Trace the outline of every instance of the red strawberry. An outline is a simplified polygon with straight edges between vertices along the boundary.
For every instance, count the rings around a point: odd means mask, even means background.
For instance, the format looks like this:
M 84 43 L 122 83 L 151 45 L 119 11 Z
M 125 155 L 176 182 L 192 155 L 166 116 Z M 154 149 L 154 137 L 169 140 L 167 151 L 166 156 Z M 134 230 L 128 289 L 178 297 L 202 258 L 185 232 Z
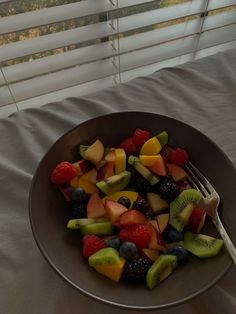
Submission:
M 189 157 L 187 153 L 184 149 L 180 148 L 178 148 L 171 152 L 170 159 L 170 161 L 174 164 L 178 165 L 178 166 L 182 167 L 188 163 L 189 161 Z
M 70 163 L 66 161 L 59 163 L 53 171 L 51 175 L 51 179 L 54 184 L 63 184 L 69 182 L 77 175 L 77 171 L 75 167 Z
M 91 255 L 95 253 L 101 249 L 105 248 L 107 246 L 105 240 L 95 235 L 87 235 L 83 237 L 83 255 L 86 259 L 87 258 Z
M 124 149 L 127 154 L 132 154 L 136 152 L 136 147 L 132 138 L 133 137 L 130 137 L 126 139 L 119 145 L 119 147 Z
M 135 130 L 133 136 L 133 141 L 135 145 L 139 148 L 149 139 L 151 135 L 150 132 L 138 128 L 138 129 Z
M 141 249 L 145 247 L 147 247 L 151 237 L 151 231 L 149 227 L 150 226 L 139 224 L 141 225 L 132 225 L 125 228 L 120 231 L 119 236 L 122 242 L 127 241 L 129 241 L 135 243 L 137 247 Z

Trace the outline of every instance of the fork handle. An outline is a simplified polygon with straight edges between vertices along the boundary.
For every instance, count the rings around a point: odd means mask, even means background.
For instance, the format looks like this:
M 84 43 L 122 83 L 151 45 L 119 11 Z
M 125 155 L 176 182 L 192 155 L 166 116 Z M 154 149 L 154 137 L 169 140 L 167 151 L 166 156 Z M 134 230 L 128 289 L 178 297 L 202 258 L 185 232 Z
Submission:
M 234 245 L 228 235 L 218 215 L 218 213 L 213 221 L 216 227 L 222 238 L 226 248 L 227 248 L 228 252 L 230 255 L 235 265 L 236 265 L 236 249 Z

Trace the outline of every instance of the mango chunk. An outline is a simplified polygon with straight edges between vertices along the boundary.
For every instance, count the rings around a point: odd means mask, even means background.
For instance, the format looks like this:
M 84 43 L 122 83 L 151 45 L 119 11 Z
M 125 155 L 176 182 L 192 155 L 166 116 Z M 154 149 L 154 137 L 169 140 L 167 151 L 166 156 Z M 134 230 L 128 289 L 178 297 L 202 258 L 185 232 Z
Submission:
M 125 149 L 119 148 L 117 149 L 115 149 L 115 157 L 116 155 L 115 162 L 115 173 L 118 174 L 126 170 L 126 154 L 124 150 Z
M 148 155 L 148 156 L 152 155 L 156 155 L 161 151 L 162 147 L 159 141 L 156 137 L 152 137 L 144 143 L 141 149 L 140 154 L 141 155 Z
M 152 166 L 157 162 L 159 161 L 159 156 L 161 155 L 151 155 L 149 156 L 145 155 L 141 155 L 139 159 L 143 166 Z
M 78 186 L 76 186 L 82 188 L 86 191 L 85 192 L 89 194 L 98 193 L 98 190 L 95 184 L 88 181 L 81 177 L 80 177 L 78 181 Z
M 131 207 L 132 205 L 135 201 L 136 201 L 138 197 L 138 193 L 133 191 L 119 191 L 103 198 L 102 200 L 105 204 L 105 200 L 107 199 L 115 201 L 118 201 L 120 197 L 124 196 L 129 198 L 131 203 Z
M 120 279 L 125 265 L 125 259 L 121 258 L 120 257 L 120 262 L 117 264 L 112 264 L 98 265 L 94 267 L 98 272 L 116 282 L 119 282 Z

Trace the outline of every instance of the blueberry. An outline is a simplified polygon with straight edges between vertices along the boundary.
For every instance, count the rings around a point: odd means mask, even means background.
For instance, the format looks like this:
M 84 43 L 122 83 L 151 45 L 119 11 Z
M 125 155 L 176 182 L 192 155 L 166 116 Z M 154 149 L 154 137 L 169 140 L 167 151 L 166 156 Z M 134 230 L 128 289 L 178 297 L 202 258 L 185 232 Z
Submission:
M 182 233 L 177 231 L 173 229 L 170 229 L 166 235 L 165 234 L 165 238 L 166 242 L 170 243 L 182 241 L 183 239 L 183 235 Z
M 75 201 L 72 201 L 71 206 L 71 219 L 87 218 L 87 213 L 86 204 L 82 203 L 79 203 Z
M 72 192 L 72 197 L 71 195 L 72 200 L 76 201 L 80 203 L 82 203 L 86 201 L 87 199 L 87 195 L 84 189 L 82 188 L 75 188 Z
M 107 246 L 113 248 L 117 250 L 119 250 L 120 245 L 120 241 L 119 237 L 115 237 L 113 238 L 112 238 L 108 240 L 107 241 Z
M 133 258 L 137 257 L 137 249 L 136 245 L 132 242 L 131 242 L 126 241 L 121 244 L 120 249 L 119 251 L 121 256 L 125 258 L 127 260 L 133 259 Z
M 129 209 L 131 205 L 131 202 L 129 198 L 125 196 L 123 196 L 118 199 L 118 203 Z
M 187 251 L 181 246 L 177 246 L 167 251 L 167 254 L 174 255 L 177 257 L 178 265 L 183 265 L 187 263 L 188 261 L 188 256 L 189 256 Z

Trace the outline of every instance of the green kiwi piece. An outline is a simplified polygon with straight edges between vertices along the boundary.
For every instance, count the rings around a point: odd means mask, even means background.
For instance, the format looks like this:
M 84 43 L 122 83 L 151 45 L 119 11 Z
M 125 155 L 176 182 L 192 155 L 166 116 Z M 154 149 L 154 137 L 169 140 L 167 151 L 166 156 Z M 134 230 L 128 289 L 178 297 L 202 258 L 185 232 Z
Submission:
M 90 266 L 94 267 L 95 266 L 109 264 L 118 264 L 120 261 L 120 259 L 118 251 L 113 248 L 103 248 L 95 253 L 89 257 L 88 261 Z
M 89 145 L 82 145 L 82 143 L 79 147 L 79 152 L 82 158 L 86 160 L 85 151 L 88 149 Z
M 160 143 L 162 147 L 168 143 L 169 137 L 167 132 L 166 131 L 162 131 L 162 132 L 156 135 L 156 136 Z
M 186 232 L 184 236 L 184 245 L 185 249 L 200 258 L 206 258 L 216 256 L 220 251 L 223 246 L 223 242 L 221 239 L 217 239 L 213 237 L 207 235 L 199 234 L 195 234 L 190 232 Z
M 131 177 L 131 173 L 128 171 L 124 171 L 119 174 L 112 176 L 103 181 L 97 182 L 96 185 L 101 191 L 107 195 L 109 195 L 122 190 L 128 185 Z
M 106 218 L 81 218 L 77 219 L 72 219 L 68 221 L 67 226 L 68 229 L 79 229 L 81 226 L 90 224 L 104 222 L 106 222 L 110 221 Z
M 156 285 L 168 277 L 174 270 L 177 266 L 177 257 L 173 255 L 170 255 L 166 254 L 164 255 L 160 255 L 158 258 L 152 265 L 149 269 L 146 276 L 146 282 L 147 286 L 149 289 L 153 289 Z
M 187 224 L 193 210 L 195 204 L 199 202 L 202 197 L 201 193 L 198 191 L 194 189 L 189 189 L 182 191 L 180 195 L 172 202 L 170 204 L 170 225 L 172 225 L 177 231 L 182 232 L 182 231 Z
M 111 222 L 101 222 L 97 223 L 87 224 L 80 227 L 80 231 L 82 235 L 112 235 L 114 232 L 114 227 Z
M 131 155 L 130 157 L 129 155 L 128 163 L 134 167 L 137 171 L 138 172 L 149 182 L 152 186 L 158 183 L 160 179 L 160 177 L 156 175 L 155 175 L 147 168 L 141 164 L 138 157 Z

